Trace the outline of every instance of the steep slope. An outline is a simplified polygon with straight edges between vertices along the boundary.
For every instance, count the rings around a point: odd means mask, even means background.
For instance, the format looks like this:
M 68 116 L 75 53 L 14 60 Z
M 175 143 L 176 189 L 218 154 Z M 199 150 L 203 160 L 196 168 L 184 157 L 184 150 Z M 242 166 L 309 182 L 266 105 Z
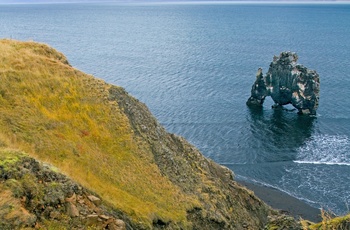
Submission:
M 25 151 L 29 156 L 58 168 L 61 172 L 103 200 L 103 204 L 113 213 L 120 213 L 112 218 L 122 218 L 130 229 L 164 228 L 169 229 L 260 229 L 265 226 L 272 211 L 251 192 L 242 187 L 235 182 L 231 171 L 203 157 L 201 153 L 182 138 L 166 132 L 151 114 L 145 105 L 127 94 L 123 89 L 106 83 L 71 67 L 64 55 L 45 45 L 32 42 L 21 42 L 10 40 L 0 40 L 0 154 L 17 152 L 13 149 Z M 10 200 L 14 197 L 6 179 L 0 185 L 0 192 Z M 17 207 L 22 205 L 16 201 Z
M 149 145 L 154 156 L 154 159 L 162 174 L 171 180 L 173 184 L 179 186 L 184 193 L 188 195 L 194 195 L 199 201 L 201 205 L 194 207 L 188 211 L 188 217 L 192 222 L 196 223 L 196 228 L 201 229 L 215 229 L 253 227 L 259 226 L 261 228 L 267 221 L 268 208 L 249 191 L 243 188 L 234 182 L 232 172 L 226 168 L 219 165 L 203 157 L 199 151 L 182 138 L 172 134 L 168 134 L 150 113 L 145 105 L 137 102 L 137 100 L 129 96 L 123 89 L 113 86 L 109 90 L 111 99 L 118 101 L 119 108 L 124 111 L 129 118 L 135 134 L 139 135 Z

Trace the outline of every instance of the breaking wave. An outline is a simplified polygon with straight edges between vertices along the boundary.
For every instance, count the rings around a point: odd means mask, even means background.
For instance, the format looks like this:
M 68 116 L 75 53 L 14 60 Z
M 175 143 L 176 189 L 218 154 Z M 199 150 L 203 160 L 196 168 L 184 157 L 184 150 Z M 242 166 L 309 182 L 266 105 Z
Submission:
M 345 135 L 321 135 L 313 137 L 302 146 L 298 150 L 297 159 L 293 162 L 303 164 L 316 164 L 339 165 L 345 165 L 350 166 L 350 138 Z

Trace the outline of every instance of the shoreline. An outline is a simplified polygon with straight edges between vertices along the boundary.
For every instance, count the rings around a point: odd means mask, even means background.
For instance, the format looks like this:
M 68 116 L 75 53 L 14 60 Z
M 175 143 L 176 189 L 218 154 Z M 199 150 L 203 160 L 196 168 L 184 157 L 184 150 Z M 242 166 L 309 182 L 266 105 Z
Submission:
M 281 211 L 298 219 L 301 218 L 314 222 L 322 222 L 321 214 L 321 210 L 313 207 L 302 201 L 288 194 L 277 189 L 241 180 L 236 179 L 237 182 L 248 189 L 253 191 L 256 196 L 274 209 L 280 210 Z

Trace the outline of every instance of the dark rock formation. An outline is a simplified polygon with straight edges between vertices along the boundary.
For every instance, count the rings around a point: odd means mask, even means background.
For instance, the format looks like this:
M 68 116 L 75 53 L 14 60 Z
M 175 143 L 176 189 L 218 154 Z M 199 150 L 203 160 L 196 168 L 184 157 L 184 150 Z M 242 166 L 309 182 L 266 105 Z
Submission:
M 39 162 L 32 158 L 17 151 L 7 150 L 0 150 L 0 229 L 20 229 L 24 228 L 29 229 L 56 229 L 96 229 L 123 230 L 127 229 L 126 225 L 130 228 L 127 217 L 108 210 L 101 202 L 100 198 L 96 197 L 93 193 L 70 179 L 64 175 L 54 171 L 53 167 Z M 125 222 L 118 218 L 124 218 Z
M 282 52 L 279 57 L 274 56 L 273 63 L 272 61 L 266 76 L 263 76 L 262 70 L 260 67 L 257 73 L 256 78 L 251 91 L 251 95 L 247 102 L 247 105 L 261 106 L 267 96 L 271 96 L 275 103 L 274 107 L 279 107 L 287 104 L 291 104 L 298 110 L 300 114 L 306 114 L 315 115 L 318 107 L 320 85 L 319 76 L 314 70 L 310 70 L 303 66 L 304 65 L 297 64 L 298 57 L 296 53 L 290 52 Z

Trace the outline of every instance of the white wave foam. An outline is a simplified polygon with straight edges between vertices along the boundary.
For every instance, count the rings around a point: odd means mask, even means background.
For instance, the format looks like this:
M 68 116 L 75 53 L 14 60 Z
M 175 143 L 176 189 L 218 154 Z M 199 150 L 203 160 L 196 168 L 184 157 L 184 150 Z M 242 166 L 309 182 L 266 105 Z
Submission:
M 316 164 L 339 165 L 345 165 L 350 166 L 350 140 L 348 136 L 342 135 L 319 135 L 312 138 L 299 148 L 297 158 L 294 162 L 304 164 Z
M 293 161 L 293 162 L 301 164 L 318 164 L 333 165 L 343 165 L 350 166 L 350 163 L 343 163 L 341 162 L 337 163 L 329 162 L 313 161 L 304 161 L 297 160 Z

